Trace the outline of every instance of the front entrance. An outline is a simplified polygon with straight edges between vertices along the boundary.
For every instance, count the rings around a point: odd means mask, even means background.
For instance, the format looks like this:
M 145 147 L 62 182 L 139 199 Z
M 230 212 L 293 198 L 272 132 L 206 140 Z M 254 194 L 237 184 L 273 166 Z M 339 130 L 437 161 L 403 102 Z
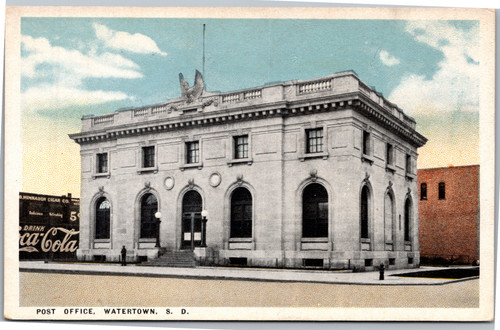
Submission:
M 181 249 L 193 249 L 202 245 L 202 227 L 201 222 L 202 200 L 201 196 L 198 192 L 191 190 L 186 193 L 183 198 L 182 209 L 182 218 Z
M 201 220 L 201 212 L 187 212 L 183 213 L 182 226 L 182 240 L 181 249 L 191 249 L 201 246 L 202 239 Z M 193 228 L 193 230 L 190 229 Z

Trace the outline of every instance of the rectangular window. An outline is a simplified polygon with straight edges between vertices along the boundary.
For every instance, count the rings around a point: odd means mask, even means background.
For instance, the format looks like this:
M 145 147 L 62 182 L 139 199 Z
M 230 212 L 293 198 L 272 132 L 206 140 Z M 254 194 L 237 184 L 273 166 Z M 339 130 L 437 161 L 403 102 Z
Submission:
M 324 262 L 323 259 L 303 259 L 303 266 L 306 267 L 323 267 Z
M 234 137 L 234 158 L 237 159 L 243 159 L 248 158 L 248 135 L 244 135 L 242 136 L 238 136 Z
M 445 184 L 444 182 L 440 182 L 438 185 L 438 197 L 440 200 L 444 200 L 446 196 L 445 195 Z
M 407 174 L 411 174 L 412 172 L 412 168 L 411 168 L 412 166 L 411 157 L 408 153 L 406 156 L 406 172 Z
M 229 264 L 232 265 L 243 266 L 247 266 L 248 262 L 247 258 L 239 257 L 230 257 L 229 260 Z
M 427 185 L 426 183 L 422 183 L 420 187 L 420 194 L 421 200 L 427 200 Z
M 368 155 L 370 155 L 370 133 L 366 131 L 363 131 L 363 141 L 362 150 L 363 154 Z
M 392 144 L 387 143 L 386 150 L 386 160 L 388 165 L 393 165 L 394 161 L 393 156 L 393 148 Z
M 149 146 L 147 147 L 143 147 L 142 150 L 142 167 L 145 168 L 150 168 L 155 166 L 155 147 L 153 146 Z
M 108 154 L 106 153 L 100 153 L 98 154 L 97 155 L 97 173 L 107 173 L 108 171 Z
M 323 130 L 322 128 L 318 128 L 316 129 L 312 129 L 306 130 L 306 153 L 318 153 L 323 151 Z
M 199 162 L 199 141 L 194 141 L 190 142 L 186 142 L 186 163 L 189 164 L 194 164 Z

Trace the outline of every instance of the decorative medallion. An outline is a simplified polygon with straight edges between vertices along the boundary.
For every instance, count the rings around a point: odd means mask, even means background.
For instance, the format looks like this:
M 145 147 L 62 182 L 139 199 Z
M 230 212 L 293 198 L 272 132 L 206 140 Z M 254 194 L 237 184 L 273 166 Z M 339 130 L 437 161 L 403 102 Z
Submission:
M 213 187 L 215 188 L 216 187 L 221 183 L 221 175 L 217 172 L 215 172 L 211 174 L 209 178 L 209 184 Z
M 146 191 L 150 191 L 151 189 L 151 185 L 150 181 L 146 181 L 144 185 L 145 185 L 145 187 Z
M 102 196 L 104 195 L 104 186 L 100 186 L 98 187 L 99 191 L 99 195 Z
M 194 182 L 194 178 L 192 178 L 188 180 L 188 185 L 190 189 L 193 189 L 195 185 Z
M 164 183 L 165 187 L 167 190 L 171 190 L 174 186 L 175 185 L 175 181 L 173 177 L 169 176 L 165 178 Z

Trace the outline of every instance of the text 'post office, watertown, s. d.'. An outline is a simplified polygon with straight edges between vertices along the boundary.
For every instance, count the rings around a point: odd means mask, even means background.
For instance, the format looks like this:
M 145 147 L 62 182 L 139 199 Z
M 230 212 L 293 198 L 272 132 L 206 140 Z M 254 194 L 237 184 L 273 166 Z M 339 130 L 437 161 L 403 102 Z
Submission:
M 81 146 L 82 174 L 80 241 L 77 255 L 80 260 L 117 260 L 124 245 L 127 250 L 127 259 L 167 265 L 240 265 L 269 267 L 371 270 L 383 263 L 390 269 L 419 266 L 418 193 L 416 176 L 417 150 L 427 142 L 415 129 L 415 121 L 373 89 L 364 84 L 354 72 L 348 71 L 306 81 L 292 81 L 226 93 L 208 93 L 199 71 L 192 87 L 180 76 L 182 96 L 158 105 L 122 110 L 109 114 L 83 117 L 82 132 L 70 135 Z

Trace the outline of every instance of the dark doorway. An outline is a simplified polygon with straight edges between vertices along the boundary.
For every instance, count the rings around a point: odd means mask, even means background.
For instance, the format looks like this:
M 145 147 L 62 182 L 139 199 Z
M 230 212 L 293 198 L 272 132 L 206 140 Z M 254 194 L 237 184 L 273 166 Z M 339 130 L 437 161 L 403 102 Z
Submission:
M 182 209 L 182 226 L 181 249 L 189 249 L 193 247 L 197 247 L 201 246 L 202 237 L 201 224 L 202 199 L 200 194 L 194 190 L 190 190 L 185 194 L 183 198 Z M 190 229 L 193 228 L 193 231 Z

